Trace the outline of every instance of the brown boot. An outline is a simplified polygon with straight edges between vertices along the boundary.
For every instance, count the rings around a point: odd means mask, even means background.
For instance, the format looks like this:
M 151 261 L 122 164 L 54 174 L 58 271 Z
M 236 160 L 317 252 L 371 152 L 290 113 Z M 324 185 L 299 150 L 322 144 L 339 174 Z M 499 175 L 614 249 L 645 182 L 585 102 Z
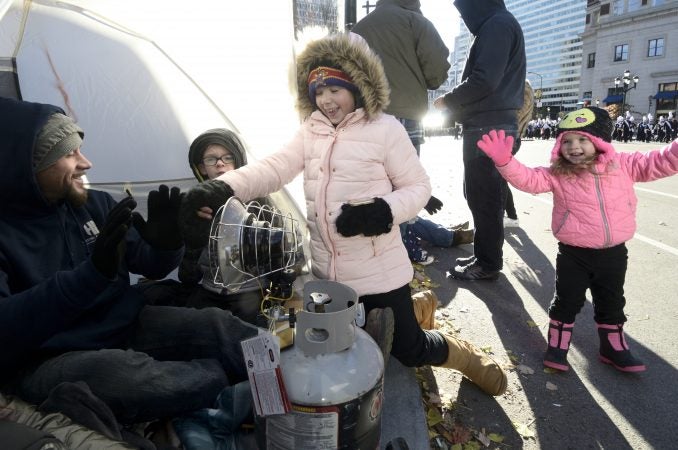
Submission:
M 448 344 L 448 359 L 440 366 L 447 368 L 458 370 L 473 382 L 486 393 L 495 396 L 501 395 L 505 392 L 507 385 L 507 377 L 502 368 L 494 360 L 470 343 L 445 334 L 443 334 Z
M 452 245 L 453 247 L 465 244 L 469 244 L 473 242 L 474 238 L 474 230 L 465 230 L 454 230 Z
M 439 303 L 436 294 L 430 290 L 426 290 L 412 295 L 414 310 L 417 321 L 422 329 L 429 330 L 435 329 L 435 312 Z

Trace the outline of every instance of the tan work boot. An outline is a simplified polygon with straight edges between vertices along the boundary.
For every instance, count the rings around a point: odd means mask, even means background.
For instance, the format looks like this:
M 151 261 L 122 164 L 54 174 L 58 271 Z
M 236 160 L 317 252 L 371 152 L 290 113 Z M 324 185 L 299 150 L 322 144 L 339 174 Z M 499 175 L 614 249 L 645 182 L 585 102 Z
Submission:
M 429 330 L 435 329 L 435 312 L 438 306 L 438 299 L 435 293 L 429 289 L 425 291 L 419 292 L 412 295 L 412 298 L 414 309 L 416 319 L 422 329 Z
M 507 376 L 501 367 L 494 360 L 470 343 L 445 334 L 443 334 L 448 345 L 448 359 L 440 366 L 447 368 L 458 370 L 473 382 L 486 393 L 495 396 L 501 395 L 506 391 L 507 383 Z
M 452 246 L 458 246 L 464 244 L 469 244 L 473 242 L 474 238 L 474 230 L 455 230 L 453 237 Z

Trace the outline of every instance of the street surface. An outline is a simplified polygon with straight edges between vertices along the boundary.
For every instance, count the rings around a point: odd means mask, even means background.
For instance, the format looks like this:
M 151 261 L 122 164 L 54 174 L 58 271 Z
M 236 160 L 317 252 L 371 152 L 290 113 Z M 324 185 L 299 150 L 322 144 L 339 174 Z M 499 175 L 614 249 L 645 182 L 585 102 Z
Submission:
M 542 363 L 548 319 L 546 311 L 554 291 L 554 272 L 557 243 L 550 230 L 551 194 L 531 195 L 512 189 L 521 227 L 505 229 L 504 270 L 498 281 L 459 281 L 447 278 L 446 273 L 457 258 L 472 253 L 471 245 L 448 249 L 427 247 L 437 260 L 424 271 L 438 285 L 434 289 L 442 304 L 437 315 L 441 325 L 453 327 L 460 336 L 493 353 L 498 360 L 509 368 L 509 385 L 507 394 L 495 399 L 487 396 L 456 372 L 434 367 L 437 392 L 444 404 L 450 406 L 452 416 L 467 427 L 487 434 L 494 433 L 504 439 L 501 444 L 492 443 L 490 448 L 557 449 L 678 449 L 675 433 L 678 414 L 678 277 L 678 177 L 670 177 L 656 182 L 635 184 L 638 198 L 637 235 L 628 243 L 629 263 L 625 286 L 627 323 L 625 327 L 627 341 L 631 349 L 649 368 L 641 374 L 622 373 L 598 361 L 598 338 L 589 301 L 576 320 L 568 359 L 572 368 L 566 373 L 545 372 Z M 439 223 L 449 225 L 472 219 L 461 192 L 463 172 L 460 140 L 449 137 L 432 137 L 422 146 L 421 159 L 432 180 L 433 194 L 444 202 L 443 210 L 431 218 Z M 554 141 L 523 141 L 517 158 L 529 166 L 547 165 Z M 659 148 L 660 144 L 614 144 L 618 151 L 644 151 Z

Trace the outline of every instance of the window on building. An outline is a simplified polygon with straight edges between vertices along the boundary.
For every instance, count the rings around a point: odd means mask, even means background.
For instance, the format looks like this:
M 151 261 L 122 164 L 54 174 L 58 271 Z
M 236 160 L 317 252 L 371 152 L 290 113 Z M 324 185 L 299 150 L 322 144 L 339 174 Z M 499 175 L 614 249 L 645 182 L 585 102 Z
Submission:
M 587 25 L 591 23 L 591 16 L 590 14 L 586 14 L 586 22 L 585 22 Z
M 666 113 L 670 111 L 675 111 L 678 107 L 678 82 L 673 82 L 671 83 L 663 83 L 659 84 L 658 91 L 655 97 L 656 101 L 656 111 L 658 114 L 663 112 Z
M 600 11 L 600 15 L 606 15 L 610 13 L 610 4 L 608 3 L 606 4 L 601 5 Z
M 648 0 L 641 0 L 641 5 L 645 6 L 646 5 L 648 4 Z
M 590 53 L 588 54 L 587 63 L 587 68 L 594 68 L 595 66 L 595 51 L 594 53 Z
M 653 57 L 662 56 L 664 48 L 664 38 L 658 38 L 656 39 L 652 39 L 648 41 L 648 52 L 647 57 Z
M 612 1 L 613 15 L 618 16 L 624 14 L 625 10 L 624 9 L 624 0 L 614 0 Z
M 627 44 L 621 44 L 623 45 L 619 45 L 615 46 L 614 60 L 615 62 L 622 61 L 627 61 L 628 59 L 629 45 Z

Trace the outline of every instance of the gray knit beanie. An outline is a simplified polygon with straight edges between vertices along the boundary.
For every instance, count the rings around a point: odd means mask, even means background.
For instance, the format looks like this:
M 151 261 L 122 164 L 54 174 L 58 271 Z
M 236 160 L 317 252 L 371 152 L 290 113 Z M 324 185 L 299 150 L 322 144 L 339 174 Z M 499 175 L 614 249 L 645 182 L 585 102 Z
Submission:
M 80 147 L 84 137 L 84 131 L 69 117 L 60 113 L 54 113 L 49 118 L 37 136 L 35 147 L 33 154 L 33 166 L 36 173 L 46 169 L 52 165 L 63 156 Z

